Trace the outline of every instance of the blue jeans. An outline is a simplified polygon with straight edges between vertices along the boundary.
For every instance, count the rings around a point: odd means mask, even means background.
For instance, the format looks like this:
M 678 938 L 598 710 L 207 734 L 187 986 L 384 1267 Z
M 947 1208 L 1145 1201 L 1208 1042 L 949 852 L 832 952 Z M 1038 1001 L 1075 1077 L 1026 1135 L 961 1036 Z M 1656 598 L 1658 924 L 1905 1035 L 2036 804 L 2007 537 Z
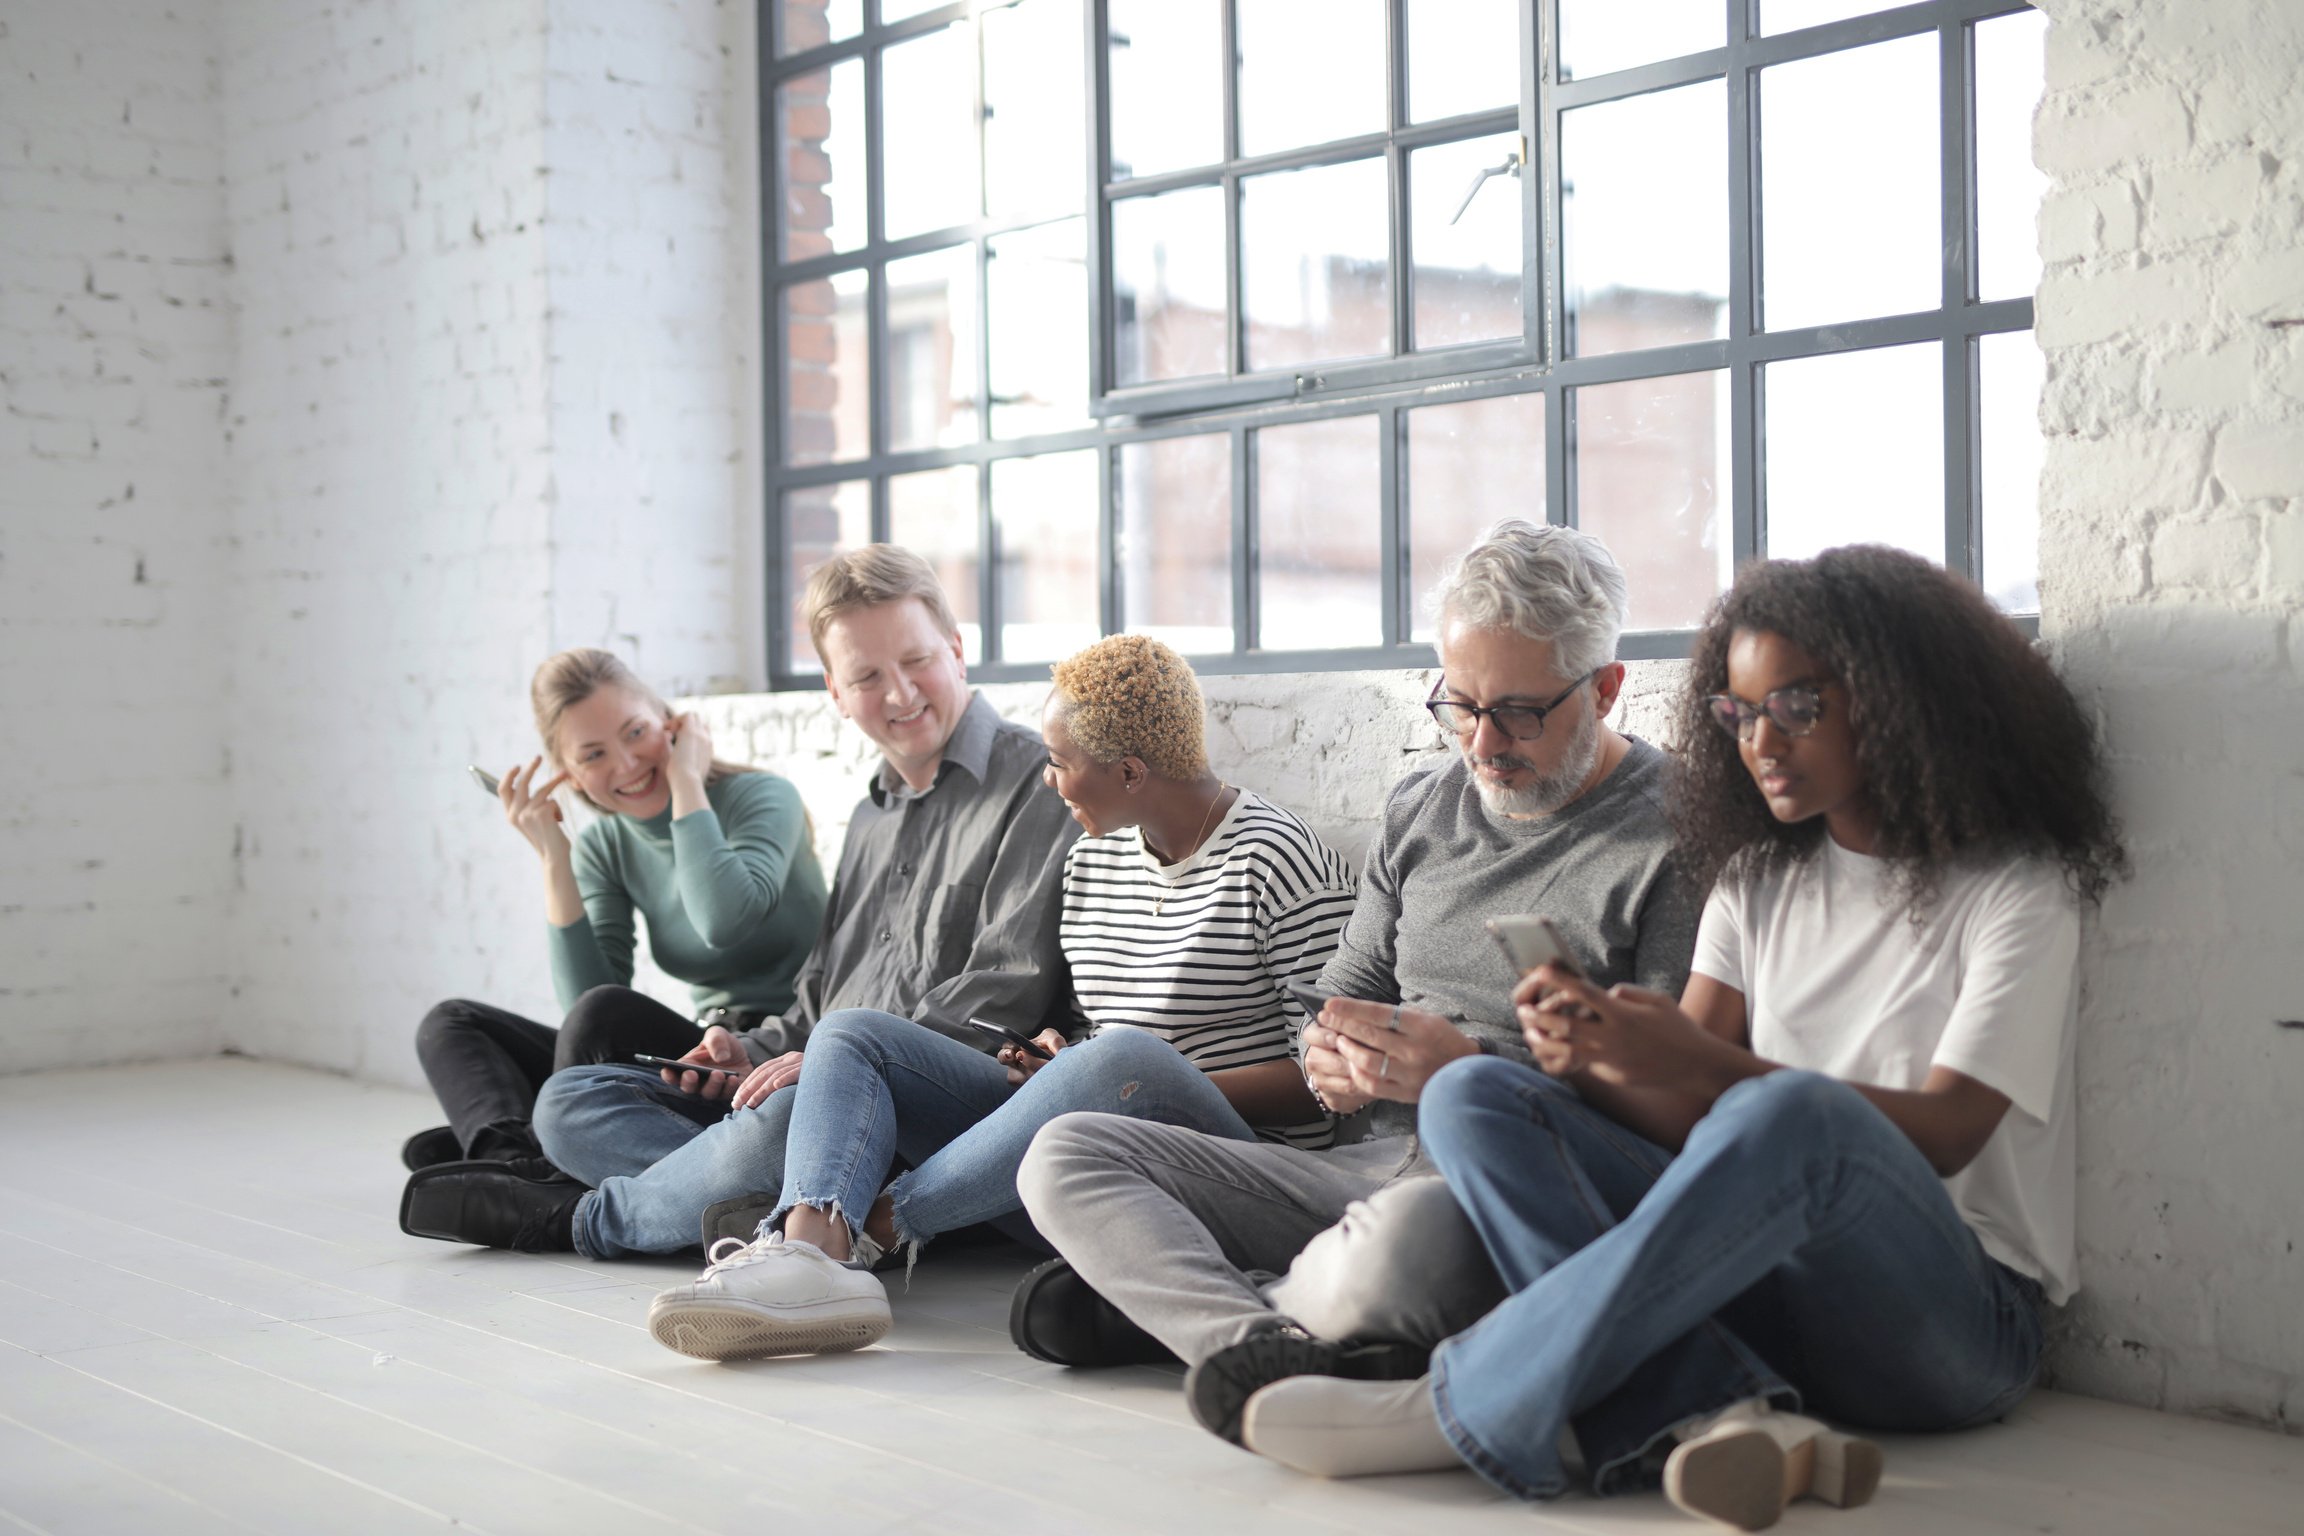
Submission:
M 533 1125 L 546 1154 L 556 1166 L 595 1188 L 578 1202 L 573 1229 L 576 1252 L 594 1258 L 675 1252 L 697 1244 L 703 1212 L 717 1201 L 781 1188 L 785 1137 L 797 1091 L 788 1087 L 749 1110 L 729 1114 L 725 1099 L 706 1100 L 666 1084 L 656 1069 L 622 1065 L 566 1068 L 550 1077 L 537 1097 Z
M 1164 1040 L 1140 1029 L 1114 1029 L 1063 1050 L 1019 1086 L 1010 1086 L 1004 1065 L 963 1043 L 894 1015 L 854 1008 L 829 1014 L 811 1034 L 790 1120 L 777 1220 L 796 1203 L 840 1213 L 856 1231 L 885 1186 L 890 1194 L 898 1239 L 909 1244 L 1022 1209 L 1015 1178 L 1027 1148 L 1042 1125 L 1070 1111 L 1095 1110 L 1172 1124 L 1235 1140 L 1254 1140 L 1254 1134 L 1211 1081 Z M 914 1166 L 890 1185 L 888 1175 L 899 1152 Z
M 1635 1136 L 1535 1069 L 1495 1058 L 1468 1058 L 1437 1073 L 1422 1094 L 1419 1132 L 1513 1294 L 1489 1316 L 1435 1352 L 1430 1390 L 1440 1425 L 1465 1462 L 1496 1486 L 1523 1499 L 1557 1496 L 1567 1485 L 1556 1442 L 1571 1421 L 1598 1493 L 1652 1484 L 1674 1427 L 1742 1399 L 1763 1397 L 1852 1424 L 1899 1431 L 1960 1428 L 2000 1416 L 2032 1386 L 2042 1344 L 2038 1285 L 1991 1259 L 1955 1209 L 1939 1177 L 1905 1135 L 1849 1085 L 1819 1074 L 1784 1071 L 1745 1081 L 1721 1096 L 1676 1158 Z

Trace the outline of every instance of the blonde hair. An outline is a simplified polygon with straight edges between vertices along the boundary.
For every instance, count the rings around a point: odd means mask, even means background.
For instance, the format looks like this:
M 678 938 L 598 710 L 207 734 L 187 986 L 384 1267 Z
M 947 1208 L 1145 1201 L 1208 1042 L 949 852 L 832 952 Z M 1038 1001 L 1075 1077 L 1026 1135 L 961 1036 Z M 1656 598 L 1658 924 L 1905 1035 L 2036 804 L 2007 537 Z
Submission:
M 957 638 L 960 628 L 933 568 L 922 557 L 896 544 L 875 543 L 833 555 L 810 575 L 798 607 L 805 620 L 813 647 L 821 658 L 826 631 L 832 622 L 850 611 L 915 598 L 924 604 L 941 633 Z
M 536 728 L 549 757 L 557 767 L 566 768 L 556 736 L 566 713 L 604 688 L 619 688 L 655 712 L 660 719 L 669 720 L 673 713 L 663 700 L 640 680 L 620 658 L 605 650 L 585 647 L 566 650 L 549 657 L 535 672 L 530 691 Z M 705 775 L 708 784 L 737 773 L 761 772 L 757 767 L 714 759 Z M 582 797 L 604 811 L 587 796 Z
M 1116 635 L 1100 640 L 1051 668 L 1061 717 L 1076 743 L 1094 761 L 1105 765 L 1127 756 L 1139 757 L 1159 778 L 1191 782 L 1207 772 L 1203 696 L 1190 665 L 1165 644 L 1143 635 Z

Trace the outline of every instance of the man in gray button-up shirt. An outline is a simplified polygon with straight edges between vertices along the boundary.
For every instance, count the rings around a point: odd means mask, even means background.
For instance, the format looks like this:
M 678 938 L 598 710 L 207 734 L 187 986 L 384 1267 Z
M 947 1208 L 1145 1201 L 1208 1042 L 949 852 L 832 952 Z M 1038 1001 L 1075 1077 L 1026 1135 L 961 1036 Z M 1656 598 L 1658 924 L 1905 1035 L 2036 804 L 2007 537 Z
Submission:
M 1030 1034 L 1052 1024 L 1071 1034 L 1070 985 L 1057 937 L 1063 859 L 1078 830 L 1060 798 L 1039 784 L 1046 749 L 1034 731 L 1005 722 L 966 685 L 958 627 L 930 568 L 911 552 L 879 544 L 836 557 L 811 578 L 806 602 L 829 693 L 842 714 L 878 745 L 883 759 L 852 819 L 816 947 L 797 977 L 793 1011 L 740 1037 L 714 1026 L 688 1058 L 748 1072 L 743 1081 L 686 1073 L 680 1085 L 647 1068 L 617 1065 L 571 1068 L 550 1078 L 536 1105 L 538 1136 L 552 1162 L 594 1189 L 572 1200 L 567 1187 L 477 1169 L 465 1240 L 566 1248 L 597 1258 L 678 1251 L 696 1243 L 704 1211 L 722 1200 L 778 1187 L 792 1095 L 771 1096 L 801 1074 L 806 1031 L 833 1010 L 866 1006 L 906 1016 L 983 1049 L 998 1043 L 963 1022 L 975 1016 Z
M 800 1043 L 814 1023 L 839 1008 L 868 1007 L 899 1014 L 982 1048 L 988 1040 L 962 1021 L 977 1016 L 1031 1035 L 1052 1024 L 1068 1033 L 1067 975 L 1057 942 L 1058 892 L 1066 850 L 1078 832 L 1062 801 L 1039 783 L 1047 750 L 1035 732 L 1001 720 L 980 695 L 967 702 L 927 789 L 913 789 L 892 761 L 879 767 L 852 818 L 816 947 L 796 979 L 797 1000 L 780 1027 L 766 1024 L 746 1038 L 757 1061 Z

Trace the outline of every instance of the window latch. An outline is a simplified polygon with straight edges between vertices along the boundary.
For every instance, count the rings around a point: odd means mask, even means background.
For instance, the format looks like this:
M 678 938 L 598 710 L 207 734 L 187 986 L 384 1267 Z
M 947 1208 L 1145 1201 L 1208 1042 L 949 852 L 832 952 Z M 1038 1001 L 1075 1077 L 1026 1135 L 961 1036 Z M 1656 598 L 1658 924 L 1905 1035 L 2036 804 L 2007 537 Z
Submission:
M 1472 201 L 1489 179 L 1502 175 L 1509 175 L 1517 179 L 1522 165 L 1521 151 L 1514 149 L 1500 164 L 1477 171 L 1448 222 L 1452 226 L 1460 220 Z

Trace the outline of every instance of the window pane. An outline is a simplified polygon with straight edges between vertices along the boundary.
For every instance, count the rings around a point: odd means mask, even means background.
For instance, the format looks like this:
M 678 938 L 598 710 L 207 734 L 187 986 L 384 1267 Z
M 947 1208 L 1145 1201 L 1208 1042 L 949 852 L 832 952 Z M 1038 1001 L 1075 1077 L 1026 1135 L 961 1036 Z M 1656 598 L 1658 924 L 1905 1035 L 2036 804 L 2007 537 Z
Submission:
M 892 476 L 889 480 L 890 541 L 923 557 L 935 570 L 962 631 L 964 659 L 972 663 L 982 658 L 982 635 L 979 610 L 979 570 L 978 469 L 970 464 Z
M 1087 289 L 1084 221 L 1073 219 L 992 238 L 988 271 L 991 337 L 991 435 L 1004 438 L 1071 429 L 1088 424 Z
M 1729 384 L 1724 369 L 1574 389 L 1571 399 L 1577 525 L 1605 541 L 1623 569 L 1629 586 L 1629 630 L 1692 629 L 1733 573 L 1733 541 L 1727 512 L 1729 473 Z
M 992 466 L 992 508 L 998 535 L 1002 660 L 1053 662 L 1095 640 L 1100 633 L 1098 591 L 1098 450 L 1084 451 L 997 461 Z
M 1631 5 L 1622 0 L 1560 0 L 1560 74 L 1563 79 L 1590 77 L 1725 45 L 1724 8 L 1719 0 L 1644 0 Z
M 1509 133 L 1422 149 L 1409 155 L 1415 347 L 1428 348 L 1522 336 L 1521 294 L 1523 247 L 1523 182 L 1517 164 L 1520 135 Z M 1475 176 L 1511 161 L 1514 170 L 1473 183 Z
M 891 24 L 938 8 L 951 2 L 951 0 L 881 0 L 880 18 L 883 25 Z
M 977 322 L 975 249 L 963 244 L 892 262 L 885 268 L 888 291 L 889 450 L 898 452 L 969 443 L 977 437 Z
M 1407 579 L 1416 598 L 1411 638 L 1431 640 L 1435 627 L 1423 599 L 1448 562 L 1468 549 L 1487 526 L 1504 517 L 1520 517 L 1539 524 L 1546 520 L 1544 396 L 1530 393 L 1413 410 L 1407 414 L 1409 566 Z
M 2046 16 L 2031 10 L 1979 23 L 1975 28 L 1976 197 L 1978 216 L 1977 267 L 1980 297 L 1987 300 L 2031 296 L 2041 274 L 2035 220 L 2049 180 L 2032 162 L 2032 120 L 2043 91 Z
M 1588 355 L 1714 339 L 1726 335 L 1728 238 L 1726 86 L 1715 80 L 1563 113 L 1561 165 L 1569 352 Z
M 978 162 L 977 62 L 973 27 L 960 22 L 887 49 L 883 55 L 884 229 L 889 240 L 974 221 L 981 213 Z
M 1224 49 L 1220 0 L 1111 0 L 1109 11 L 1109 102 L 1113 180 L 1120 180 L 1215 163 L 1223 157 L 1222 84 Z
M 1772 331 L 1938 307 L 1942 290 L 1937 37 L 1932 33 L 1773 67 L 1761 72 L 1764 323 Z
M 781 254 L 783 260 L 799 260 L 829 252 L 860 249 L 866 240 L 865 128 L 862 60 L 850 60 L 791 81 L 776 88 L 776 120 L 780 126 L 783 152 Z
M 1982 586 L 2001 608 L 2016 613 L 2038 613 L 2038 486 L 2045 445 L 2039 421 L 2039 402 L 2044 380 L 2044 359 L 2031 332 L 1989 334 L 1978 339 L 1979 353 L 1981 442 Z
M 1792 31 L 1888 9 L 1895 0 L 1803 0 L 1761 0 L 1761 33 L 1767 35 Z
M 1078 210 L 1087 178 L 1080 0 L 1027 0 L 1010 7 L 985 10 L 982 17 L 985 91 L 984 123 L 987 212 L 998 219 Z
M 782 0 L 779 56 L 794 54 L 828 42 L 854 36 L 862 29 L 862 0 Z
M 1154 636 L 1186 655 L 1228 652 L 1233 649 L 1231 557 L 1233 551 L 1230 435 L 1210 434 L 1122 445 L 1119 451 L 1116 491 L 1122 612 L 1127 630 Z
M 1115 354 L 1114 376 L 1119 386 L 1225 372 L 1228 362 L 1224 214 L 1222 188 L 1205 186 L 1152 197 L 1122 199 L 1112 206 Z
M 1385 0 L 1235 0 L 1240 66 L 1239 100 L 1240 153 L 1253 156 L 1380 131 L 1387 127 Z
M 824 279 L 790 285 L 783 291 L 782 318 L 785 352 L 783 458 L 787 464 L 803 465 L 864 456 L 868 450 L 870 386 L 866 330 L 867 273 L 855 269 Z
M 1407 0 L 1409 120 L 1418 122 L 1515 105 L 1519 99 L 1519 0 Z
M 1764 367 L 1766 553 L 1776 558 L 1804 558 L 1841 543 L 1887 543 L 1941 562 L 1944 552 L 1942 348 L 1935 342 L 1774 363 Z
M 1338 165 L 1252 177 L 1243 181 L 1243 297 L 1247 326 L 1245 367 L 1251 371 L 1388 353 L 1391 327 L 1386 173 L 1382 159 L 1366 159 Z
M 1380 455 L 1377 417 L 1360 416 L 1260 430 L 1255 438 L 1261 650 L 1313 650 L 1382 644 L 1380 565 Z
M 836 552 L 857 548 L 870 542 L 870 493 L 868 480 L 854 480 L 789 490 L 781 497 L 781 517 L 785 549 L 787 591 L 796 599 L 815 570 Z M 788 647 L 792 671 L 821 671 L 821 662 L 814 652 L 806 623 L 788 611 Z

